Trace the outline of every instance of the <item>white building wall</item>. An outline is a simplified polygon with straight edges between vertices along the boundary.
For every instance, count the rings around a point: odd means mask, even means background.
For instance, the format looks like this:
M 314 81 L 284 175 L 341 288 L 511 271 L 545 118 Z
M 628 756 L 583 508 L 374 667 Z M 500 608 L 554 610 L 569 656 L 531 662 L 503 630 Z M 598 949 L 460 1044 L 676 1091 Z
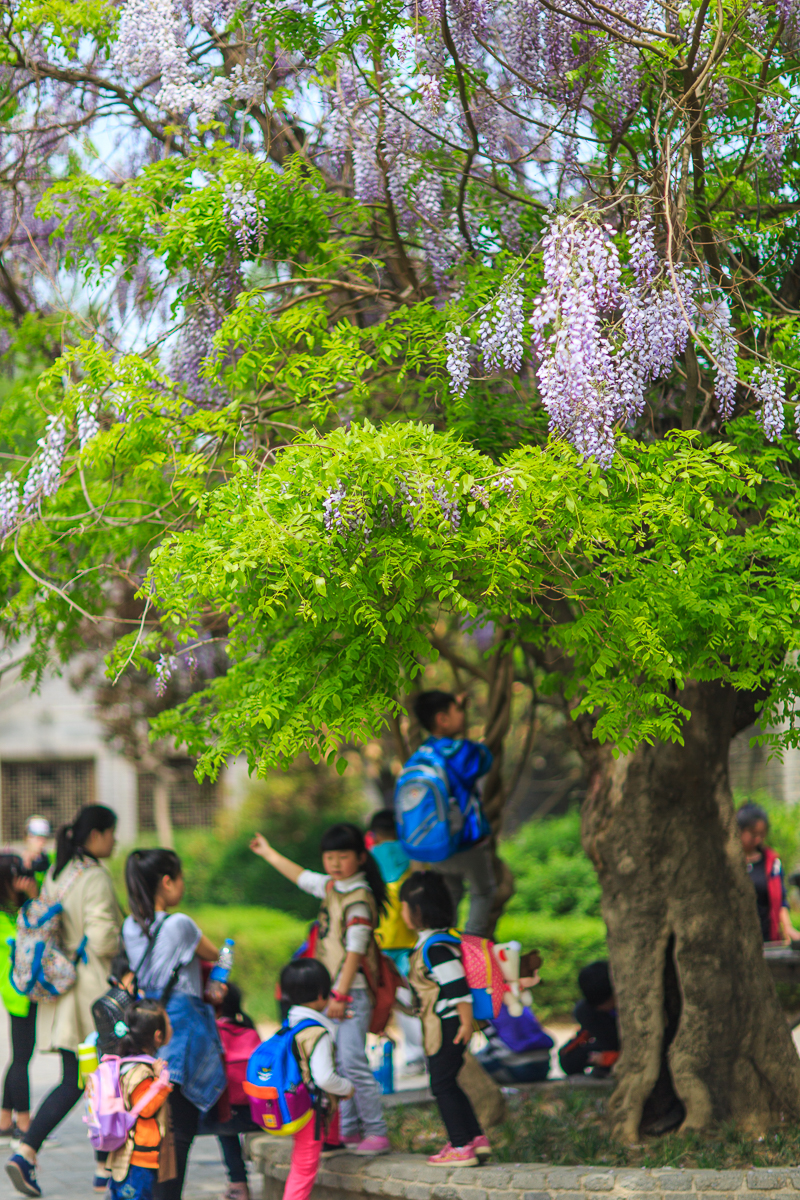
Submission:
M 17 668 L 0 677 L 0 761 L 41 761 L 49 759 L 90 759 L 94 761 L 95 802 L 106 805 L 118 814 L 118 837 L 121 844 L 132 844 L 137 836 L 137 776 L 134 768 L 103 741 L 100 727 L 93 713 L 91 692 L 75 692 L 64 677 L 46 675 L 38 693 L 31 690 L 30 684 L 21 680 Z M 0 824 L 0 844 L 7 839 Z M 0 821 L 2 821 L 2 798 L 0 794 Z

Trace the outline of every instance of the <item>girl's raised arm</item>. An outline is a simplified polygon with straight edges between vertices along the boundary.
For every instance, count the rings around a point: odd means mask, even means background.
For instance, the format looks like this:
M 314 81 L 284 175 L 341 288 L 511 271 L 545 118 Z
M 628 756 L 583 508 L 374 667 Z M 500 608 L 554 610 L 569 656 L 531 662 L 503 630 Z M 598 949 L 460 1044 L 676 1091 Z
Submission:
M 296 883 L 304 869 L 275 850 L 261 833 L 256 833 L 250 844 L 250 849 L 256 854 L 261 857 L 292 882 Z

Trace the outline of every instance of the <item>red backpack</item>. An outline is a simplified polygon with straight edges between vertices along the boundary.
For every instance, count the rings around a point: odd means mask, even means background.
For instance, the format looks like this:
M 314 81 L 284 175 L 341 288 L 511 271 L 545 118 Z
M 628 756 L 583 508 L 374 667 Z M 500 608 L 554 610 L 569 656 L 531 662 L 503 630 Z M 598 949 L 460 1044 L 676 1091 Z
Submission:
M 248 1061 L 254 1052 L 261 1044 L 261 1039 L 257 1030 L 242 1025 L 231 1019 L 221 1017 L 216 1020 L 222 1046 L 225 1070 L 228 1083 L 228 1094 L 231 1105 L 249 1105 L 249 1099 L 244 1089 Z

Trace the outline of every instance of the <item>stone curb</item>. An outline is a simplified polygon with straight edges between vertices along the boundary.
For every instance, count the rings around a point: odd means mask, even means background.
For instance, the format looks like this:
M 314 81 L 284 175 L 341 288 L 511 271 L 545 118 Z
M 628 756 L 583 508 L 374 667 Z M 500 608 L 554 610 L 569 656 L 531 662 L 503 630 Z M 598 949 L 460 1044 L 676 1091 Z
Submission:
M 689 1194 L 706 1196 L 710 1200 L 768 1200 L 800 1200 L 800 1168 L 735 1170 L 561 1167 L 532 1163 L 490 1165 L 475 1169 L 430 1167 L 421 1155 L 395 1153 L 369 1160 L 346 1154 L 322 1161 L 311 1200 L 355 1200 L 355 1196 L 378 1196 L 406 1200 L 612 1200 L 688 1200 Z M 257 1170 L 264 1175 L 264 1200 L 281 1200 L 292 1147 L 267 1136 L 253 1135 L 248 1148 Z

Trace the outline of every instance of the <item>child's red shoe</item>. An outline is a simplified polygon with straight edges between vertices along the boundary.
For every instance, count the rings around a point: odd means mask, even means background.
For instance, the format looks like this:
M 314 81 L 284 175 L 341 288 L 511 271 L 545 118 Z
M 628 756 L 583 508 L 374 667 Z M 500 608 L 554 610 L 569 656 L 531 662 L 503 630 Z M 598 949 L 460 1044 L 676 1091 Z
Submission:
M 428 1159 L 429 1165 L 448 1167 L 446 1166 L 463 1167 L 479 1166 L 479 1161 L 472 1144 L 455 1148 L 448 1142 L 439 1152 Z
M 473 1139 L 472 1148 L 475 1154 L 481 1163 L 491 1157 L 492 1151 L 490 1143 L 488 1138 L 484 1133 Z

